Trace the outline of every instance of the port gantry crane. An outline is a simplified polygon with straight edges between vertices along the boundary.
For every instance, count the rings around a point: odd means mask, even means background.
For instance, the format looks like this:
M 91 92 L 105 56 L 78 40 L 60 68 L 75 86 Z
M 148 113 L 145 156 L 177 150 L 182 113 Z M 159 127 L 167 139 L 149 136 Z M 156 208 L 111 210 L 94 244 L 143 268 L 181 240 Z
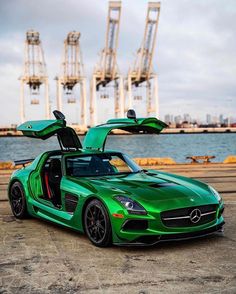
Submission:
M 129 109 L 133 108 L 133 100 L 141 100 L 143 96 L 134 96 L 133 94 L 134 86 L 136 89 L 143 84 L 146 89 L 146 99 L 147 117 L 154 113 L 157 118 L 159 115 L 158 86 L 157 74 L 153 71 L 153 58 L 156 42 L 156 38 L 158 26 L 159 17 L 160 13 L 160 2 L 149 2 L 148 5 L 146 20 L 145 29 L 143 40 L 139 49 L 138 48 L 136 59 L 133 68 L 129 70 L 127 79 L 128 99 L 128 107 Z
M 124 91 L 123 78 L 118 71 L 117 62 L 117 55 L 118 41 L 120 21 L 121 9 L 121 1 L 110 1 L 109 4 L 107 23 L 106 37 L 105 48 L 102 50 L 100 62 L 95 68 L 92 76 L 91 85 L 90 108 L 90 125 L 97 125 L 97 93 L 100 98 L 109 98 L 109 95 L 101 94 L 101 87 L 106 88 L 112 82 L 114 82 L 114 99 L 115 117 L 123 117 L 124 113 Z
M 45 115 L 46 119 L 50 119 L 50 113 L 49 90 L 48 77 L 47 75 L 45 59 L 39 32 L 32 30 L 26 32 L 25 46 L 25 50 L 24 67 L 23 74 L 20 78 L 21 84 L 20 111 L 21 122 L 25 122 L 25 104 L 26 100 L 25 85 L 29 86 L 30 93 L 30 97 L 32 98 L 31 95 L 40 95 L 40 88 L 43 84 L 44 88 L 45 104 Z M 31 104 L 34 105 L 38 105 L 40 102 L 38 98 L 31 99 Z
M 73 31 L 69 33 L 64 41 L 64 45 L 63 60 L 62 65 L 61 76 L 56 77 L 57 85 L 57 109 L 62 112 L 64 93 L 68 96 L 67 102 L 72 104 L 77 102 L 75 91 L 76 86 L 80 86 L 80 108 L 81 110 L 80 117 L 81 115 L 80 124 L 81 127 L 87 127 L 86 104 L 86 79 L 84 75 L 84 68 L 82 58 L 82 54 L 80 46 L 80 32 Z

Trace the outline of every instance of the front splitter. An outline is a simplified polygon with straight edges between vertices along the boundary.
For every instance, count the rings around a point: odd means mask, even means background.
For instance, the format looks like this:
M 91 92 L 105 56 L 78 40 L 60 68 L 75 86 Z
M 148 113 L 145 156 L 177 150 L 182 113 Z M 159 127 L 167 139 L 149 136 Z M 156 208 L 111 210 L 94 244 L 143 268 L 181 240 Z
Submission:
M 210 228 L 199 231 L 188 233 L 167 234 L 165 235 L 150 235 L 138 237 L 138 238 L 131 242 L 112 243 L 115 245 L 118 246 L 153 246 L 161 242 L 178 241 L 188 240 L 192 239 L 201 238 L 214 234 L 218 232 L 222 233 L 225 222 L 223 220 L 223 222 L 217 225 Z

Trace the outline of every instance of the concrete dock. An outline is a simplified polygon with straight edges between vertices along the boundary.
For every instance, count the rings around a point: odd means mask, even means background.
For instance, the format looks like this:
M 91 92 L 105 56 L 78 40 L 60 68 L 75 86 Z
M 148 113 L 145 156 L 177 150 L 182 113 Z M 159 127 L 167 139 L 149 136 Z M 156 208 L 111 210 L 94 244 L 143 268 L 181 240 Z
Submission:
M 6 195 L 7 184 L 11 170 L 0 170 L 0 282 L 0 293 L 105 293 L 137 293 L 141 294 L 158 293 L 236 293 L 236 164 L 189 164 L 179 165 L 157 166 L 156 169 L 188 176 L 210 184 L 220 192 L 225 202 L 225 219 L 226 223 L 224 235 L 215 235 L 189 241 L 163 243 L 152 247 L 139 248 L 125 247 L 114 247 L 103 249 L 93 247 L 84 235 L 35 219 L 17 220 L 12 216 Z

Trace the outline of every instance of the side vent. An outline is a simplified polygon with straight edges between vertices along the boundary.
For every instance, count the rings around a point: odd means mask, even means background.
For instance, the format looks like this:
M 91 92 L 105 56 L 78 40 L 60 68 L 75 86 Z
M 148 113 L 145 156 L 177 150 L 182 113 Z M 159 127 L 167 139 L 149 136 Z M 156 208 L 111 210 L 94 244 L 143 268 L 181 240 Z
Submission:
M 70 213 L 74 213 L 75 210 L 77 206 L 78 200 L 78 196 L 77 196 L 70 194 L 66 193 L 68 194 L 65 194 L 65 207 L 66 211 Z

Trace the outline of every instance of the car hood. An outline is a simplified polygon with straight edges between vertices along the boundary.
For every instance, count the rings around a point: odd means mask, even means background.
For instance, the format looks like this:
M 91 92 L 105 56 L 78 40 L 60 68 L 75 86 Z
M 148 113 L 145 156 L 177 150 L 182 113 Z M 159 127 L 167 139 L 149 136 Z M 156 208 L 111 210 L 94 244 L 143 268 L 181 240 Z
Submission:
M 109 196 L 121 195 L 125 195 L 135 200 L 145 207 L 150 209 L 158 207 L 165 210 L 173 208 L 194 206 L 208 204 L 216 204 L 217 200 L 211 192 L 206 184 L 192 179 L 166 173 L 150 171 L 146 173 L 142 172 L 128 175 L 107 176 L 96 178 L 90 178 L 89 182 L 94 191 L 101 196 L 109 194 Z

